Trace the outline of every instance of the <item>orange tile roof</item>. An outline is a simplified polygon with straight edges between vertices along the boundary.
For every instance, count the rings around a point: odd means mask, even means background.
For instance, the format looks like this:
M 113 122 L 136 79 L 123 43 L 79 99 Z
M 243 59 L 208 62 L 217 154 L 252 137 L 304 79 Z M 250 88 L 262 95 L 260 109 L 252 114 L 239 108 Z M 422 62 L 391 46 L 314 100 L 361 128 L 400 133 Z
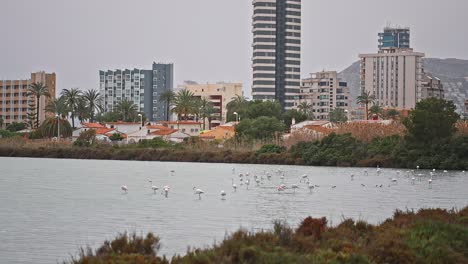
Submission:
M 178 121 L 180 122 L 174 121 L 162 121 L 157 123 L 164 124 L 172 124 L 177 125 L 175 124 L 186 125 L 200 125 L 203 123 L 192 121 Z
M 106 122 L 106 124 L 117 125 L 136 125 L 141 123 L 139 122 L 127 122 L 120 121 L 116 122 Z
M 235 131 L 235 127 L 233 126 L 219 126 L 214 129 L 223 129 L 228 130 L 233 132 Z
M 83 126 L 87 128 L 105 128 L 105 126 L 101 124 L 97 123 L 82 123 L 82 127 Z
M 114 130 L 115 129 L 105 128 L 99 128 L 95 129 L 96 133 L 96 135 L 104 135 Z
M 146 128 L 148 129 L 152 129 L 167 130 L 171 128 L 165 127 L 167 126 L 157 125 L 147 125 Z
M 156 135 L 163 136 L 172 134 L 178 131 L 175 129 L 165 129 L 163 130 L 158 130 L 151 133 L 149 134 L 154 135 Z

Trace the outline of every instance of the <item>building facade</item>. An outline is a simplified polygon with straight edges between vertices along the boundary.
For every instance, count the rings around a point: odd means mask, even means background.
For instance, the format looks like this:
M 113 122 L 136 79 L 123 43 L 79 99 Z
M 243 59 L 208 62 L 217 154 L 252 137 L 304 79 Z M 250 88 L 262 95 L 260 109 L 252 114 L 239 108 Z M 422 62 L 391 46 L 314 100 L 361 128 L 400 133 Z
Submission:
M 284 109 L 289 109 L 293 107 L 298 98 L 300 87 L 301 35 L 301 0 L 253 0 L 254 13 L 253 16 L 253 54 L 252 61 L 253 73 L 252 94 L 254 100 L 274 100 L 279 102 Z
M 222 82 L 213 84 L 197 84 L 193 82 L 187 82 L 184 84 L 178 86 L 178 90 L 186 89 L 193 93 L 197 97 L 202 98 L 206 98 L 213 104 L 214 110 L 213 117 L 210 124 L 207 123 L 205 126 L 208 130 L 209 127 L 213 128 L 225 123 L 227 116 L 227 104 L 234 98 L 238 96 L 243 96 L 242 87 L 242 83 L 226 83 Z M 206 119 L 205 122 L 209 122 Z
M 166 120 L 167 116 L 165 103 L 159 101 L 159 95 L 165 91 L 173 89 L 173 64 L 167 64 L 153 63 L 151 70 L 135 69 L 131 70 L 127 69 L 123 70 L 119 69 L 117 70 L 99 71 L 100 81 L 100 93 L 104 99 L 104 112 L 113 111 L 120 101 L 126 99 L 131 101 L 137 106 L 138 112 L 143 112 L 149 121 L 153 121 Z
M 425 99 L 433 97 L 444 99 L 444 92 L 443 85 L 440 79 L 436 77 L 429 73 L 425 73 L 423 74 L 422 83 L 422 92 L 421 99 Z
M 361 91 L 365 91 L 375 96 L 375 102 L 384 108 L 410 109 L 414 108 L 416 104 L 422 97 L 422 89 L 423 67 L 422 60 L 424 53 L 415 52 L 409 46 L 409 29 L 404 29 L 402 33 L 399 29 L 394 29 L 386 28 L 383 33 L 379 33 L 379 49 L 378 53 L 364 54 L 359 55 L 361 68 L 360 73 L 361 87 Z M 386 38 L 387 34 L 393 38 Z
M 3 120 L 5 126 L 14 122 L 25 123 L 29 123 L 30 119 L 29 114 L 38 113 L 39 117 L 39 125 L 45 120 L 48 115 L 43 108 L 53 99 L 55 98 L 56 88 L 56 73 L 47 73 L 43 72 L 39 72 L 31 73 L 30 79 L 22 80 L 0 80 L 0 116 Z M 42 96 L 39 103 L 39 109 L 36 109 L 36 98 L 32 96 L 28 96 L 28 89 L 32 83 L 42 83 L 47 87 L 50 97 Z
M 314 114 L 314 119 L 325 120 L 329 120 L 329 114 L 333 109 L 339 108 L 350 111 L 350 98 L 349 89 L 346 82 L 341 81 L 338 79 L 336 71 L 322 71 L 324 72 L 312 73 L 310 78 L 302 80 L 300 92 L 300 98 L 299 102 L 305 102 L 311 105 L 313 116 Z

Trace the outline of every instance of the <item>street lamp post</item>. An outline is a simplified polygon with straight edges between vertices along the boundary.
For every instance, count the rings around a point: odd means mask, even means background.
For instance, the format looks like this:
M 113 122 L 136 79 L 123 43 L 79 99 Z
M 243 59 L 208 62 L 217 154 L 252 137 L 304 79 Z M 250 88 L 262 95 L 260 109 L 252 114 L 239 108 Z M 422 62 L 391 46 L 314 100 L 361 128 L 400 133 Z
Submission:
M 235 112 L 232 114 L 236 115 L 236 122 L 240 123 L 238 122 L 240 122 L 240 117 L 238 113 L 236 112 Z
M 58 114 L 56 115 L 57 121 L 57 128 L 58 126 L 57 131 L 57 141 L 61 140 L 60 139 L 60 125 L 59 120 L 60 122 L 59 117 L 59 115 Z
M 345 109 L 344 111 L 346 114 L 347 120 L 349 123 L 350 119 L 349 110 Z
M 143 124 L 142 119 L 142 114 L 138 114 L 138 115 L 140 118 L 140 143 L 142 140 L 142 135 L 143 131 L 141 130 L 143 130 L 142 125 Z

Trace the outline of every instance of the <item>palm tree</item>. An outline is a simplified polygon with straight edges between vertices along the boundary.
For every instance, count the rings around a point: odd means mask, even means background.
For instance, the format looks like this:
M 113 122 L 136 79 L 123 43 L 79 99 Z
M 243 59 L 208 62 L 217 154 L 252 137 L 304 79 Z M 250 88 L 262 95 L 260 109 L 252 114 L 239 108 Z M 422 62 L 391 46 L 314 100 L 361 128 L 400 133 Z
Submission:
M 175 100 L 175 93 L 171 90 L 167 90 L 160 94 L 159 99 L 160 102 L 164 102 L 165 103 L 166 111 L 166 121 L 169 121 L 170 113 L 170 107 L 171 103 Z
M 374 114 L 378 116 L 379 117 L 381 117 L 383 112 L 383 110 L 379 105 L 375 104 L 369 109 L 370 114 Z
M 239 115 L 244 116 L 246 108 L 247 108 L 249 102 L 245 97 L 241 95 L 236 95 L 238 96 L 233 97 L 231 101 L 226 105 L 227 113 L 227 118 L 226 116 L 227 121 L 237 121 L 237 117 L 232 113 L 237 112 Z
M 83 97 L 80 97 L 77 103 L 76 108 L 76 112 L 75 114 L 78 118 L 80 122 L 81 123 L 90 118 L 90 111 L 86 101 Z
M 31 84 L 32 85 L 28 88 L 28 92 L 29 96 L 34 96 L 36 99 L 36 119 L 35 128 L 39 127 L 39 120 L 40 104 L 40 100 L 42 96 L 45 96 L 50 97 L 47 86 L 46 86 L 41 82 L 37 83 L 38 82 Z
M 82 91 L 77 88 L 73 88 L 69 89 L 64 89 L 61 94 L 65 99 L 65 103 L 66 103 L 71 113 L 72 127 L 75 128 L 74 120 L 77 110 L 78 101 L 80 100 L 81 95 Z
M 102 104 L 102 98 L 97 90 L 93 89 L 84 92 L 83 97 L 83 98 L 86 102 L 89 110 L 90 122 L 93 123 L 95 115 L 95 111 L 100 112 L 102 109 L 101 102 Z
M 305 102 L 301 102 L 297 107 L 299 110 L 309 117 L 312 117 L 311 113 L 312 111 L 311 112 L 312 106 L 312 104 L 308 103 L 304 101 Z
M 395 120 L 396 118 L 399 114 L 399 112 L 395 109 L 389 109 L 386 113 L 386 114 L 390 119 Z
M 120 113 L 124 121 L 128 121 L 131 117 L 135 117 L 137 114 L 137 105 L 134 104 L 133 101 L 131 101 L 127 99 L 124 99 L 118 103 L 115 110 L 119 113 Z
M 184 119 L 184 120 L 188 120 L 188 115 L 194 113 L 194 94 L 188 90 L 184 89 L 178 92 L 175 97 L 174 102 L 175 107 L 171 110 L 177 114 L 179 122 L 180 120 L 183 115 Z
M 65 119 L 68 115 L 69 110 L 70 110 L 67 104 L 66 105 L 66 101 L 65 97 L 61 96 L 58 98 L 56 98 L 52 100 L 46 105 L 45 110 L 46 112 L 54 114 L 55 116 L 59 116 L 63 119 Z
M 73 131 L 70 124 L 67 120 L 59 118 L 47 118 L 41 125 L 39 129 L 40 132 L 42 137 L 49 137 L 47 138 L 56 137 L 69 137 L 72 135 Z M 60 136 L 56 133 L 60 132 Z M 59 128 L 60 130 L 59 132 L 58 130 Z
M 212 102 L 207 99 L 206 97 L 199 99 L 200 112 L 200 116 L 202 120 L 203 124 L 203 129 L 204 131 L 206 127 L 205 124 L 205 119 L 208 118 L 209 129 L 211 130 L 211 118 L 214 112 L 214 108 Z
M 370 104 L 375 102 L 375 97 L 374 95 L 370 95 L 370 92 L 368 91 L 363 91 L 361 95 L 357 97 L 357 103 L 363 105 L 365 105 L 366 120 L 368 120 L 368 113 L 369 109 L 368 108 L 369 104 Z

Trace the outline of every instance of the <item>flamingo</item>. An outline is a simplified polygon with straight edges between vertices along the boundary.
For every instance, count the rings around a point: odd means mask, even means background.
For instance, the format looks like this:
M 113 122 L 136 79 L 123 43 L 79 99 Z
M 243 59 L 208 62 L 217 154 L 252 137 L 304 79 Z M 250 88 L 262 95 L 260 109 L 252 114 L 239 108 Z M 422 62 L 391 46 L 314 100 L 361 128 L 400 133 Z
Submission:
M 222 198 L 222 200 L 224 200 L 226 196 L 226 192 L 223 190 L 221 190 L 220 194 Z
M 415 177 L 413 176 L 411 179 L 411 182 L 414 186 L 415 181 Z
M 284 181 L 284 175 L 283 175 L 281 176 L 280 177 L 282 184 Z
M 157 186 L 153 185 L 152 184 L 151 188 L 154 192 L 155 194 L 156 192 L 159 188 Z
M 331 187 L 332 189 L 336 188 L 336 185 L 334 185 Z
M 354 174 L 351 174 L 350 177 L 351 177 L 351 181 L 355 180 L 354 179 Z
M 364 169 L 364 175 L 367 176 L 368 176 L 368 172 L 367 169 Z
M 295 193 L 296 189 L 299 189 L 299 186 L 296 184 L 292 184 L 291 186 L 291 190 L 292 188 L 294 193 Z
M 248 190 L 250 182 L 250 181 L 248 178 L 245 182 L 246 186 L 247 186 L 247 190 Z
M 232 174 L 235 174 L 235 169 L 236 168 L 232 167 Z
M 175 170 L 170 170 L 171 176 L 174 176 L 175 174 Z
M 282 185 L 277 186 L 277 188 L 276 188 L 278 192 L 284 191 L 285 189 L 285 185 L 281 184 Z
M 367 186 L 365 184 L 361 184 L 362 188 L 363 187 Z
M 168 198 L 168 195 L 170 188 L 169 186 L 164 186 L 163 189 L 163 193 L 164 193 L 166 198 Z
M 201 200 L 201 194 L 205 193 L 204 192 L 204 191 L 195 187 L 193 187 L 194 193 L 195 194 L 199 195 L 199 199 Z
M 121 188 L 121 190 L 125 192 L 126 194 L 128 191 L 128 187 L 126 185 L 122 185 Z
M 392 178 L 392 180 L 391 181 L 396 183 L 397 181 L 397 179 L 396 178 Z
M 312 192 L 314 188 L 314 185 L 310 183 L 308 183 L 308 187 L 310 192 Z
M 308 175 L 307 174 L 303 174 L 301 177 L 300 183 L 301 181 L 301 183 L 306 181 L 308 179 Z
M 260 182 L 260 179 L 256 178 L 255 181 L 257 186 L 259 186 Z
M 237 189 L 237 185 L 235 184 L 233 178 L 232 181 L 232 187 L 234 191 L 235 193 Z

